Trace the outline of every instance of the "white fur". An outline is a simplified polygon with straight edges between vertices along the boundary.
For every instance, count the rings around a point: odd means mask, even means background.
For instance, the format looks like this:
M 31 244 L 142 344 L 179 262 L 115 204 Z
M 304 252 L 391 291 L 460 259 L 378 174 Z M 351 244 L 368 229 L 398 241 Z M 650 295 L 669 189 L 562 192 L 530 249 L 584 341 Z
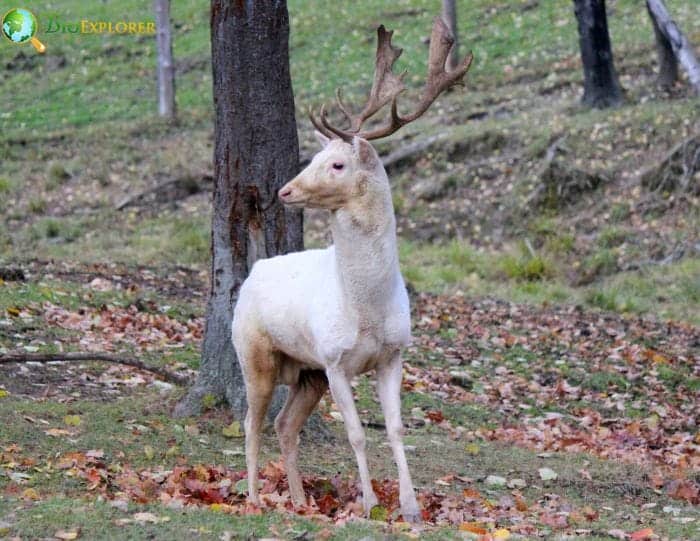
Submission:
M 240 290 L 233 321 L 233 340 L 246 380 L 249 405 L 264 386 L 266 399 L 268 391 L 255 370 L 260 361 L 249 357 L 254 336 L 271 351 L 281 353 L 275 383 L 289 384 L 293 390 L 302 369 L 320 369 L 326 371 L 332 395 L 344 418 L 350 442 L 356 454 L 367 512 L 377 502 L 368 474 L 364 433 L 354 403 L 349 379 L 356 375 L 376 368 L 378 394 L 384 411 L 389 439 L 399 471 L 401 507 L 405 518 L 417 521 L 419 513 L 401 439 L 402 425 L 400 417 L 401 349 L 410 341 L 410 313 L 408 297 L 399 268 L 394 215 L 388 179 L 375 150 L 365 141 L 357 139 L 350 144 L 320 137 L 324 148 L 304 171 L 279 191 L 284 203 L 330 209 L 334 245 L 324 250 L 309 250 L 258 261 Z M 253 414 L 250 410 L 246 421 L 247 453 L 251 500 L 256 501 L 255 475 L 259 433 L 259 405 Z M 296 468 L 296 446 L 287 443 L 282 452 Z M 291 492 L 299 498 L 300 487 L 294 471 L 289 474 Z M 277 425 L 290 424 L 283 411 Z M 332 164 L 342 164 L 342 170 L 336 170 Z

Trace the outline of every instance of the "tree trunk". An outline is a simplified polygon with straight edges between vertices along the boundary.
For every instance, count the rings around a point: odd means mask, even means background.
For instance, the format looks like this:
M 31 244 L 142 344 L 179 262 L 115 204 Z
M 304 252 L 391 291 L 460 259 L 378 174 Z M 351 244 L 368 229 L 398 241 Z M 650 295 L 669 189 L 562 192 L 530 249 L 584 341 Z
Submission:
M 211 283 L 200 369 L 196 383 L 174 412 L 177 417 L 201 412 L 202 402 L 226 400 L 240 420 L 246 408 L 244 383 L 231 341 L 231 322 L 239 288 L 257 259 L 303 249 L 302 211 L 285 209 L 277 198 L 277 190 L 298 172 L 299 162 L 294 103 L 289 69 L 288 50 L 289 24 L 286 2 L 281 0 L 259 0 L 248 2 L 233 0 L 211 0 L 211 18 L 213 73 L 213 90 L 215 110 L 214 191 L 213 202 Z
M 454 70 L 460 62 L 459 53 L 458 28 L 457 23 L 457 15 L 456 0 L 443 0 L 442 4 L 443 8 L 442 12 L 442 16 L 447 26 L 454 38 L 454 44 L 447 58 L 445 67 L 449 71 Z
M 700 66 L 694 52 L 693 48 L 678 26 L 672 19 L 663 1 L 659 0 L 647 0 L 647 9 L 653 23 L 657 42 L 657 48 L 659 56 L 660 69 L 659 82 L 670 87 L 677 79 L 678 71 L 677 64 L 680 63 L 688 74 L 689 80 L 695 92 L 700 94 Z
M 651 10 L 647 1 L 647 9 L 653 25 L 656 43 L 657 53 L 659 64 L 659 69 L 658 84 L 665 89 L 670 89 L 678 79 L 678 63 L 674 54 L 671 44 L 661 30 Z
M 607 23 L 605 0 L 574 0 L 575 13 L 577 19 L 581 53 L 584 73 L 584 94 L 582 100 L 584 104 L 598 108 L 604 108 L 619 105 L 622 100 L 622 92 L 614 66 L 613 57 Z
M 157 79 L 158 111 L 160 116 L 171 119 L 175 117 L 176 110 L 175 97 L 175 70 L 172 53 L 171 27 L 170 20 L 170 0 L 154 0 L 154 5 L 156 28 L 157 56 Z

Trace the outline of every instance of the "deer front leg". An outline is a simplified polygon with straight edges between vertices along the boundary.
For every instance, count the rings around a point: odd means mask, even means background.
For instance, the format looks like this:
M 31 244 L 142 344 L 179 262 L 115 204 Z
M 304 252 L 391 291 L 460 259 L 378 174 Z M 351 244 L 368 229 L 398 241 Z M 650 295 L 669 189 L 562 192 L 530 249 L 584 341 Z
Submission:
M 402 362 L 399 352 L 387 364 L 377 368 L 377 389 L 379 398 L 384 414 L 388 438 L 390 443 L 398 470 L 401 512 L 405 520 L 411 522 L 419 522 L 421 517 L 405 455 L 402 439 L 403 428 L 400 407 L 400 392 L 402 376 Z
M 370 511 L 379 502 L 372 487 L 368 469 L 365 445 L 366 445 L 365 434 L 355 405 L 349 380 L 342 369 L 329 369 L 327 373 L 331 394 L 340 411 L 344 421 L 349 441 L 356 455 L 363 494 L 363 506 L 368 516 Z

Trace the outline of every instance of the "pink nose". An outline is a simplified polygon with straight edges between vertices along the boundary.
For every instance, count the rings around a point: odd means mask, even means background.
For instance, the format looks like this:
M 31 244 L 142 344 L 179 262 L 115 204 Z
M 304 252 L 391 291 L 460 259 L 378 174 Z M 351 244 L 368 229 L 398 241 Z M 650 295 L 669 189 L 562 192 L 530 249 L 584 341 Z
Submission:
M 279 197 L 284 200 L 290 196 L 291 196 L 293 189 L 288 187 L 284 187 L 279 190 Z

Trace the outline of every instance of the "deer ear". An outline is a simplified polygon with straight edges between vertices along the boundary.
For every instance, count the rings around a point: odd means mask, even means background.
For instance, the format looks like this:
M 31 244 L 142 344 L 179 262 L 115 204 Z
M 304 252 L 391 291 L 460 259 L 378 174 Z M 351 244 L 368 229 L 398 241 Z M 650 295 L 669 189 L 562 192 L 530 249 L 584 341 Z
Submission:
M 314 133 L 317 140 L 321 146 L 323 148 L 324 148 L 329 144 L 330 140 L 329 138 L 320 132 L 316 130 L 315 129 Z
M 354 137 L 352 144 L 354 150 L 359 159 L 360 163 L 367 168 L 372 169 L 376 166 L 378 160 L 378 156 L 375 150 L 369 142 L 359 137 Z

